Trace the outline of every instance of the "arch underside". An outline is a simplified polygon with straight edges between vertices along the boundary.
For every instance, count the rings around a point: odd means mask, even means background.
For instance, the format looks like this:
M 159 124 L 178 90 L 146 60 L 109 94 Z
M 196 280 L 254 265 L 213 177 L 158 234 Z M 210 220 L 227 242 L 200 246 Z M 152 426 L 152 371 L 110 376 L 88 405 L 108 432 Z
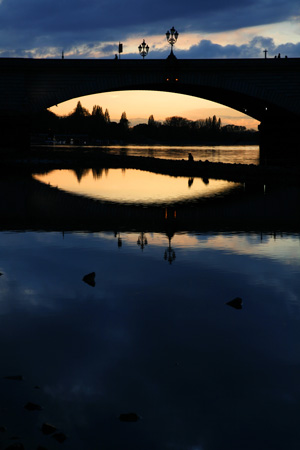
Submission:
M 80 87 L 77 85 L 73 90 L 71 85 L 68 90 L 56 91 L 54 95 L 48 97 L 46 102 L 42 101 L 35 105 L 34 109 L 44 109 L 72 99 L 84 96 L 109 92 L 124 91 L 152 91 L 173 93 L 191 96 L 214 102 L 238 111 L 259 121 L 263 121 L 268 117 L 272 118 L 277 117 L 283 117 L 287 114 L 291 115 L 290 111 L 271 102 L 265 99 L 250 95 L 230 89 L 213 86 L 203 85 L 186 84 L 179 81 L 168 80 L 163 82 L 155 83 L 129 84 L 119 85 L 118 88 L 110 87 L 112 88 L 101 89 L 97 86 L 84 86 Z

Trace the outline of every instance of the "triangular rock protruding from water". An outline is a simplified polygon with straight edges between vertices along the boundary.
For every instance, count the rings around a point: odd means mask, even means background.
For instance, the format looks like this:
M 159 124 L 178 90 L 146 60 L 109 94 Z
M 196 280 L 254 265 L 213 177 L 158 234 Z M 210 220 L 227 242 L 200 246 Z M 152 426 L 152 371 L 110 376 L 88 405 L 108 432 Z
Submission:
M 237 297 L 235 298 L 230 301 L 226 303 L 227 305 L 232 307 L 236 309 L 242 309 L 242 299 L 239 297 Z
M 96 283 L 95 282 L 95 274 L 96 276 L 95 272 L 91 272 L 91 273 L 85 275 L 82 280 L 89 285 L 93 287 L 94 287 Z

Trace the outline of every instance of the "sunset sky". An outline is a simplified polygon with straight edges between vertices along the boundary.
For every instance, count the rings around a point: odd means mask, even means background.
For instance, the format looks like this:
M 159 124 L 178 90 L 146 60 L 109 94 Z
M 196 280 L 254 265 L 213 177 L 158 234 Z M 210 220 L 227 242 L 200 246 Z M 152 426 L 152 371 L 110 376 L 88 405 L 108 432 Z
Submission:
M 268 49 L 268 57 L 272 58 L 279 53 L 292 57 L 300 57 L 300 0 L 216 0 L 212 2 L 189 0 L 184 2 L 177 0 L 161 2 L 157 0 L 145 4 L 132 0 L 125 2 L 116 0 L 35 0 L 0 0 L 0 57 L 60 58 L 63 50 L 65 58 L 113 58 L 117 51 L 118 42 L 122 42 L 124 47 L 122 58 L 142 59 L 138 53 L 138 47 L 144 38 L 151 49 L 147 58 L 165 59 L 171 51 L 164 35 L 173 25 L 180 34 L 175 47 L 176 58 L 264 58 L 263 50 Z M 109 110 L 112 120 L 119 120 L 122 112 L 126 111 L 128 119 L 134 124 L 148 119 L 149 115 L 153 114 L 156 120 L 164 120 L 167 116 L 180 115 L 194 120 L 215 114 L 222 119 L 222 123 L 236 123 L 253 127 L 257 127 L 257 122 L 223 106 L 191 97 L 181 95 L 147 92 L 117 92 L 101 94 L 80 99 L 83 105 L 91 111 L 93 105 L 97 104 Z M 51 109 L 58 114 L 66 114 L 75 108 L 78 98 L 68 103 Z

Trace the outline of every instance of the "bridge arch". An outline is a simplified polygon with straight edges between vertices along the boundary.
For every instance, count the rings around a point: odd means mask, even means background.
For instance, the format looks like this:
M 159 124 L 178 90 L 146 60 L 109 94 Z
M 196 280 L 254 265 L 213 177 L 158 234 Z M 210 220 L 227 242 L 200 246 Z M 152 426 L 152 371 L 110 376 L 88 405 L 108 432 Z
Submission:
M 22 116 L 29 113 L 34 113 L 72 98 L 98 93 L 125 90 L 152 90 L 179 93 L 206 99 L 228 106 L 260 121 L 265 125 L 277 123 L 298 123 L 300 116 L 300 59 L 252 59 L 230 60 L 80 60 L 47 60 L 2 58 L 0 62 L 0 115 Z
M 150 60 L 146 61 L 121 60 L 113 61 L 84 61 L 83 68 L 79 61 L 71 61 L 62 60 L 48 68 L 47 73 L 42 73 L 43 80 L 33 78 L 30 84 L 30 110 L 35 111 L 46 108 L 70 99 L 92 94 L 115 91 L 132 90 L 146 90 L 170 92 L 188 95 L 216 102 L 244 113 L 257 120 L 262 121 L 268 116 L 288 115 L 300 115 L 300 103 L 295 99 L 300 97 L 299 75 L 300 63 L 296 70 L 287 71 L 285 65 L 295 69 L 288 61 L 269 60 L 266 65 L 264 60 L 179 60 L 172 64 L 165 61 Z M 283 73 L 286 80 L 283 84 Z M 63 63 L 60 68 L 58 63 Z
M 156 120 L 162 121 L 166 118 L 172 116 L 183 116 L 188 119 L 195 121 L 202 118 L 214 115 L 221 117 L 232 117 L 232 123 L 235 123 L 235 119 L 243 124 L 250 128 L 257 128 L 258 122 L 247 114 L 247 111 L 241 111 L 242 114 L 238 114 L 236 110 L 231 109 L 221 103 L 193 95 L 166 89 L 154 90 L 155 86 L 150 89 L 138 89 L 113 91 L 91 94 L 84 96 L 70 99 L 50 107 L 50 111 L 59 116 L 64 116 L 75 110 L 79 101 L 90 113 L 95 105 L 100 105 L 104 110 L 107 109 L 112 119 L 118 121 L 124 111 L 132 124 L 136 124 L 135 118 L 143 118 L 144 123 L 152 114 Z

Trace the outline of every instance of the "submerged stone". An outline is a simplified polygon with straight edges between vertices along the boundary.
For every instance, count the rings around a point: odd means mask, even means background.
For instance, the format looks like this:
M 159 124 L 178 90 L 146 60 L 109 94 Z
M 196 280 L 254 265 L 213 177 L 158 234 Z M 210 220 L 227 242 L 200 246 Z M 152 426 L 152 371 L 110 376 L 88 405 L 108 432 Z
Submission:
M 42 427 L 41 428 L 42 433 L 46 435 L 48 435 L 54 433 L 57 429 L 56 427 L 48 423 L 43 423 Z
M 58 441 L 59 443 L 63 443 L 67 438 L 67 437 L 64 433 L 60 432 L 61 433 L 55 433 L 52 437 Z
M 29 402 L 23 407 L 26 409 L 30 411 L 38 410 L 42 410 L 42 407 L 40 405 L 32 403 L 33 402 Z
M 14 443 L 12 444 L 7 447 L 5 447 L 5 450 L 24 450 L 24 445 L 21 443 Z
M 19 381 L 23 381 L 23 376 L 21 375 L 12 375 L 10 376 L 5 376 L 4 379 Z
M 135 413 L 123 413 L 119 415 L 119 420 L 123 422 L 136 422 L 141 418 Z
M 239 297 L 237 297 L 232 300 L 226 303 L 227 305 L 232 307 L 236 309 L 242 309 L 242 299 Z
M 95 282 L 95 272 L 91 272 L 93 273 L 86 274 L 83 278 L 82 280 L 89 285 L 93 287 L 94 287 L 96 283 Z

